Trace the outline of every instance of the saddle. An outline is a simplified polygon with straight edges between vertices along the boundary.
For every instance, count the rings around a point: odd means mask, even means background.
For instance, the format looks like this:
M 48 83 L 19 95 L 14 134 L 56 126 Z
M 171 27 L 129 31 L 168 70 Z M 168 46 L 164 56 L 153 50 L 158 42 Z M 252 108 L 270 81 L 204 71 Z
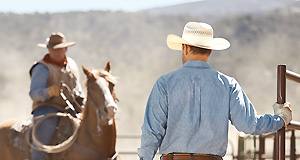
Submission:
M 30 130 L 30 129 L 32 126 L 32 117 L 30 117 L 24 120 L 15 122 L 11 127 L 11 131 L 9 137 L 10 143 L 16 148 L 17 148 L 22 151 L 27 151 L 29 146 L 25 139 L 25 133 Z

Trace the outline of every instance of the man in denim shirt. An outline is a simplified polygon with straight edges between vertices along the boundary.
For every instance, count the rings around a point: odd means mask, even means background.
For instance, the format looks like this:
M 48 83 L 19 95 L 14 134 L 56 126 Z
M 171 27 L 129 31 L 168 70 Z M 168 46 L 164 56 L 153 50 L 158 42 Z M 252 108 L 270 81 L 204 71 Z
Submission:
M 62 82 L 65 84 L 73 91 L 78 103 L 82 104 L 81 100 L 83 100 L 82 89 L 79 80 L 79 73 L 77 65 L 74 60 L 66 56 L 68 46 L 69 47 L 75 45 L 75 42 L 67 42 L 64 35 L 59 32 L 55 33 L 52 33 L 47 40 L 46 44 L 38 44 L 38 46 L 43 47 L 48 49 L 48 53 L 46 53 L 43 59 L 33 65 L 30 70 L 31 81 L 30 90 L 30 96 L 33 101 L 32 109 L 32 113 L 34 117 L 51 113 L 64 112 L 67 105 L 66 103 L 60 95 L 61 83 Z M 49 144 L 55 131 L 58 121 L 58 117 L 53 117 L 46 119 L 38 129 L 37 134 L 41 142 L 45 144 Z M 46 154 L 42 152 L 32 149 L 31 160 L 41 160 L 46 159 Z M 71 103 L 75 104 L 75 102 L 69 99 Z M 77 111 L 80 112 L 80 108 L 79 107 Z
M 238 83 L 235 79 L 213 69 L 207 62 L 212 50 L 223 50 L 229 48 L 230 44 L 226 39 L 220 38 L 213 38 L 213 30 L 211 26 L 204 23 L 190 22 L 185 25 L 182 37 L 174 35 L 169 35 L 167 39 L 168 47 L 175 50 L 182 50 L 182 58 L 183 66 L 176 70 L 160 77 L 156 82 L 149 97 L 145 113 L 144 122 L 142 128 L 141 146 L 138 151 L 140 159 L 147 160 L 152 160 L 157 150 L 162 154 L 162 160 L 178 159 L 183 160 L 191 159 L 196 160 L 220 160 L 225 155 L 228 142 L 228 123 L 229 121 L 240 131 L 250 134 L 261 134 L 276 131 L 289 123 L 292 117 L 289 103 L 282 105 L 274 104 L 275 115 L 268 114 L 262 115 L 257 115 L 254 107 Z

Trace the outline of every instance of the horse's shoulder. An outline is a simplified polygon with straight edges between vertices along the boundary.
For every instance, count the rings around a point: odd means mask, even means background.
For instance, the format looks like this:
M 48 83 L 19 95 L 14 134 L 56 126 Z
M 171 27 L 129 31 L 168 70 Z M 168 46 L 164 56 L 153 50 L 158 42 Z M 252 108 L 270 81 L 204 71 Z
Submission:
M 7 120 L 1 123 L 0 126 L 0 142 L 1 140 L 3 144 L 4 142 L 5 141 L 6 141 L 10 139 L 12 134 L 16 133 L 15 132 L 12 128 L 12 127 L 16 122 L 16 120 L 10 119 L 12 120 Z
M 23 152 L 27 154 L 27 149 L 28 145 L 25 139 L 25 131 L 27 131 L 32 122 L 28 119 L 24 120 L 18 120 L 11 119 L 13 120 L 9 120 L 2 123 L 0 127 L 0 136 L 3 136 L 7 138 L 7 145 L 8 145 Z M 2 134 L 1 132 L 2 130 Z
M 9 129 L 18 121 L 14 119 L 9 119 L 11 120 L 7 120 L 1 123 L 0 124 L 0 128 L 3 129 Z
M 29 118 L 18 121 L 11 122 L 13 123 L 10 125 L 11 129 L 12 129 L 17 132 L 23 132 L 24 130 L 25 129 L 29 127 L 30 127 L 30 126 L 32 123 L 32 119 L 30 116 Z

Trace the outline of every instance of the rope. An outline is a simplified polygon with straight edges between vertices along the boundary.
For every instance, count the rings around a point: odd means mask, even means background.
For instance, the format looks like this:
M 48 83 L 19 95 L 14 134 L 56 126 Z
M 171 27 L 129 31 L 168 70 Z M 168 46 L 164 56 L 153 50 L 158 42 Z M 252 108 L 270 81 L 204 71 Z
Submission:
M 64 113 L 51 113 L 44 116 L 40 116 L 35 119 L 36 120 L 37 120 L 36 124 L 32 125 L 32 130 L 31 134 L 32 138 L 32 144 L 30 141 L 30 132 L 31 130 L 28 131 L 25 136 L 27 142 L 30 146 L 36 150 L 42 151 L 48 153 L 58 153 L 64 151 L 73 145 L 74 141 L 75 142 L 78 135 L 79 128 L 80 124 L 80 120 L 77 119 L 68 114 Z M 55 117 L 53 116 L 62 117 L 68 117 L 73 123 L 74 127 L 74 131 L 73 133 L 68 139 L 61 143 L 56 145 L 45 145 L 41 143 L 35 135 L 36 135 L 37 129 L 40 125 L 42 121 L 51 117 Z

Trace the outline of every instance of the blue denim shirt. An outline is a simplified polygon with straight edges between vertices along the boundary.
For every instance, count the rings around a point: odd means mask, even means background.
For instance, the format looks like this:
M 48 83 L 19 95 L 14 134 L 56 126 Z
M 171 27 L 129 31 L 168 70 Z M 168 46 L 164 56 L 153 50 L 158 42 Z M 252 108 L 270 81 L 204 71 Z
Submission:
M 229 121 L 240 131 L 250 134 L 260 134 L 270 132 L 274 132 L 283 127 L 284 122 L 279 116 L 267 114 L 263 115 L 257 115 L 254 107 L 236 80 L 212 69 L 207 62 L 199 61 L 188 61 L 182 67 L 175 71 L 160 77 L 155 84 L 149 97 L 145 112 L 144 122 L 142 128 L 141 146 L 139 149 L 139 157 L 145 160 L 152 160 L 158 148 L 161 154 L 176 152 L 195 153 L 210 154 L 224 156 L 226 152 L 228 141 L 228 129 Z

